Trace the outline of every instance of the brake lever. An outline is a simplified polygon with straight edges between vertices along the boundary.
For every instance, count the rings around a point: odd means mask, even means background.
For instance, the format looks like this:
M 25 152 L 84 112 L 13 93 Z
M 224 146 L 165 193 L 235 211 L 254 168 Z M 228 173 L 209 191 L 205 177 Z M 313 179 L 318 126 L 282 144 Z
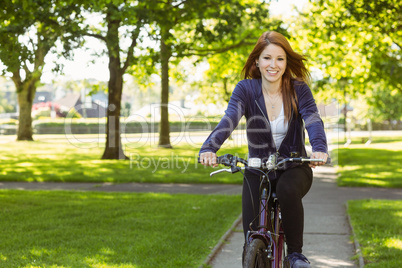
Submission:
M 223 172 L 225 172 L 232 173 L 232 174 L 237 172 L 241 170 L 243 168 L 239 167 L 235 166 L 235 167 L 232 166 L 231 168 L 223 169 L 218 170 L 211 173 L 210 174 L 211 177 L 216 174 Z
M 226 172 L 232 173 L 232 172 L 231 168 L 226 168 L 228 169 L 221 169 L 210 173 L 210 177 L 213 177 L 211 176 L 215 175 L 219 173 Z

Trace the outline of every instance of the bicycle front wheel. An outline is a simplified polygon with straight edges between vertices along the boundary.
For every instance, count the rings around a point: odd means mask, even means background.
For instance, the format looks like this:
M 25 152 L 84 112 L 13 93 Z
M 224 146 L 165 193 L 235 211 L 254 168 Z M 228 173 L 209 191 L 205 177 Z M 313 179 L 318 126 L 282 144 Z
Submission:
M 246 248 L 246 254 L 245 252 L 243 267 L 246 268 L 271 268 L 270 262 L 267 257 L 266 246 L 264 242 L 262 240 L 258 239 L 254 239 Z

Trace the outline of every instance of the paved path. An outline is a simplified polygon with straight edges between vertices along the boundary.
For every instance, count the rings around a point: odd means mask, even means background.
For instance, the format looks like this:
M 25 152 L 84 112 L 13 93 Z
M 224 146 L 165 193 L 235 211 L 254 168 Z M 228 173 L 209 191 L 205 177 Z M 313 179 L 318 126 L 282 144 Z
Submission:
M 379 199 L 402 199 L 402 191 L 398 189 L 336 187 L 336 177 L 333 167 L 319 167 L 314 171 L 315 177 L 312 188 L 304 199 L 305 215 L 305 229 L 304 252 L 311 262 L 313 267 L 358 267 L 351 259 L 355 251 L 354 246 L 350 239 L 351 232 L 347 218 L 345 204 L 347 200 L 368 198 Z M 129 183 L 118 184 L 104 183 L 37 183 L 15 182 L 0 182 L 0 189 L 43 190 L 67 190 L 90 191 L 112 191 L 135 192 L 156 192 L 202 194 L 241 194 L 241 185 L 200 184 L 163 184 Z M 232 232 L 228 232 L 228 239 L 216 253 L 209 263 L 214 268 L 232 268 L 241 267 L 241 257 L 243 242 L 243 233 L 240 223 Z
M 356 263 L 351 259 L 355 251 L 354 245 L 350 240 L 351 231 L 347 218 L 345 205 L 347 200 L 368 198 L 379 199 L 402 199 L 402 191 L 397 189 L 362 188 L 336 187 L 336 176 L 333 168 L 329 167 L 319 167 L 314 170 L 314 182 L 312 188 L 308 194 L 304 199 L 305 219 L 304 253 L 309 259 L 313 267 L 320 267 L 324 268 L 333 267 L 358 267 Z M 217 254 L 210 263 L 213 268 L 234 268 L 241 267 L 241 256 L 244 239 L 241 225 L 240 223 Z

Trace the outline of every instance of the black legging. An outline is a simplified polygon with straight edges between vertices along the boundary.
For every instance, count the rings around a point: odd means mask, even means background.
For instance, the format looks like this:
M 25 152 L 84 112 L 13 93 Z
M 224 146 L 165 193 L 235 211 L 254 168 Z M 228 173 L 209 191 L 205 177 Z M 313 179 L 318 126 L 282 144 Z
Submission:
M 273 186 L 276 187 L 276 193 L 281 207 L 281 211 L 283 226 L 286 237 L 288 249 L 288 254 L 295 252 L 302 253 L 304 224 L 304 213 L 302 199 L 307 193 L 311 187 L 313 175 L 311 168 L 306 164 L 283 171 L 278 180 L 273 181 Z M 258 213 L 259 209 L 259 197 L 260 175 L 258 175 L 246 170 L 245 174 L 245 178 L 243 182 L 242 207 L 243 221 L 243 228 L 245 236 L 246 237 L 250 222 L 256 218 L 256 214 L 254 212 Z M 252 229 L 257 230 L 258 218 L 253 222 Z M 252 196 L 255 208 L 253 211 L 251 198 Z M 251 196 L 249 188 L 251 189 Z

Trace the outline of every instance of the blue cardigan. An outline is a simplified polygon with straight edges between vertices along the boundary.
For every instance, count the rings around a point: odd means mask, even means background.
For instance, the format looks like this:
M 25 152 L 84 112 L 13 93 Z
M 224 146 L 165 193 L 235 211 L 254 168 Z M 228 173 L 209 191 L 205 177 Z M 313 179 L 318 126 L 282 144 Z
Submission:
M 304 128 L 308 130 L 309 139 L 313 151 L 328 153 L 327 142 L 323 123 L 319 115 L 316 104 L 310 89 L 304 82 L 292 82 L 297 95 L 298 115 L 293 112 L 289 124 L 288 131 L 278 150 L 276 148 L 273 138 L 262 91 L 262 83 L 261 79 L 246 79 L 239 82 L 236 86 L 231 97 L 225 114 L 218 125 L 212 132 L 201 147 L 200 153 L 205 152 L 212 152 L 216 153 L 224 142 L 230 135 L 237 126 L 243 114 L 247 121 L 247 133 L 249 157 L 256 157 L 265 160 L 272 154 L 277 153 L 279 159 L 289 157 L 291 152 L 297 152 L 302 156 L 306 156 L 306 152 L 304 144 Z M 298 165 L 293 163 L 283 167 L 285 169 Z

